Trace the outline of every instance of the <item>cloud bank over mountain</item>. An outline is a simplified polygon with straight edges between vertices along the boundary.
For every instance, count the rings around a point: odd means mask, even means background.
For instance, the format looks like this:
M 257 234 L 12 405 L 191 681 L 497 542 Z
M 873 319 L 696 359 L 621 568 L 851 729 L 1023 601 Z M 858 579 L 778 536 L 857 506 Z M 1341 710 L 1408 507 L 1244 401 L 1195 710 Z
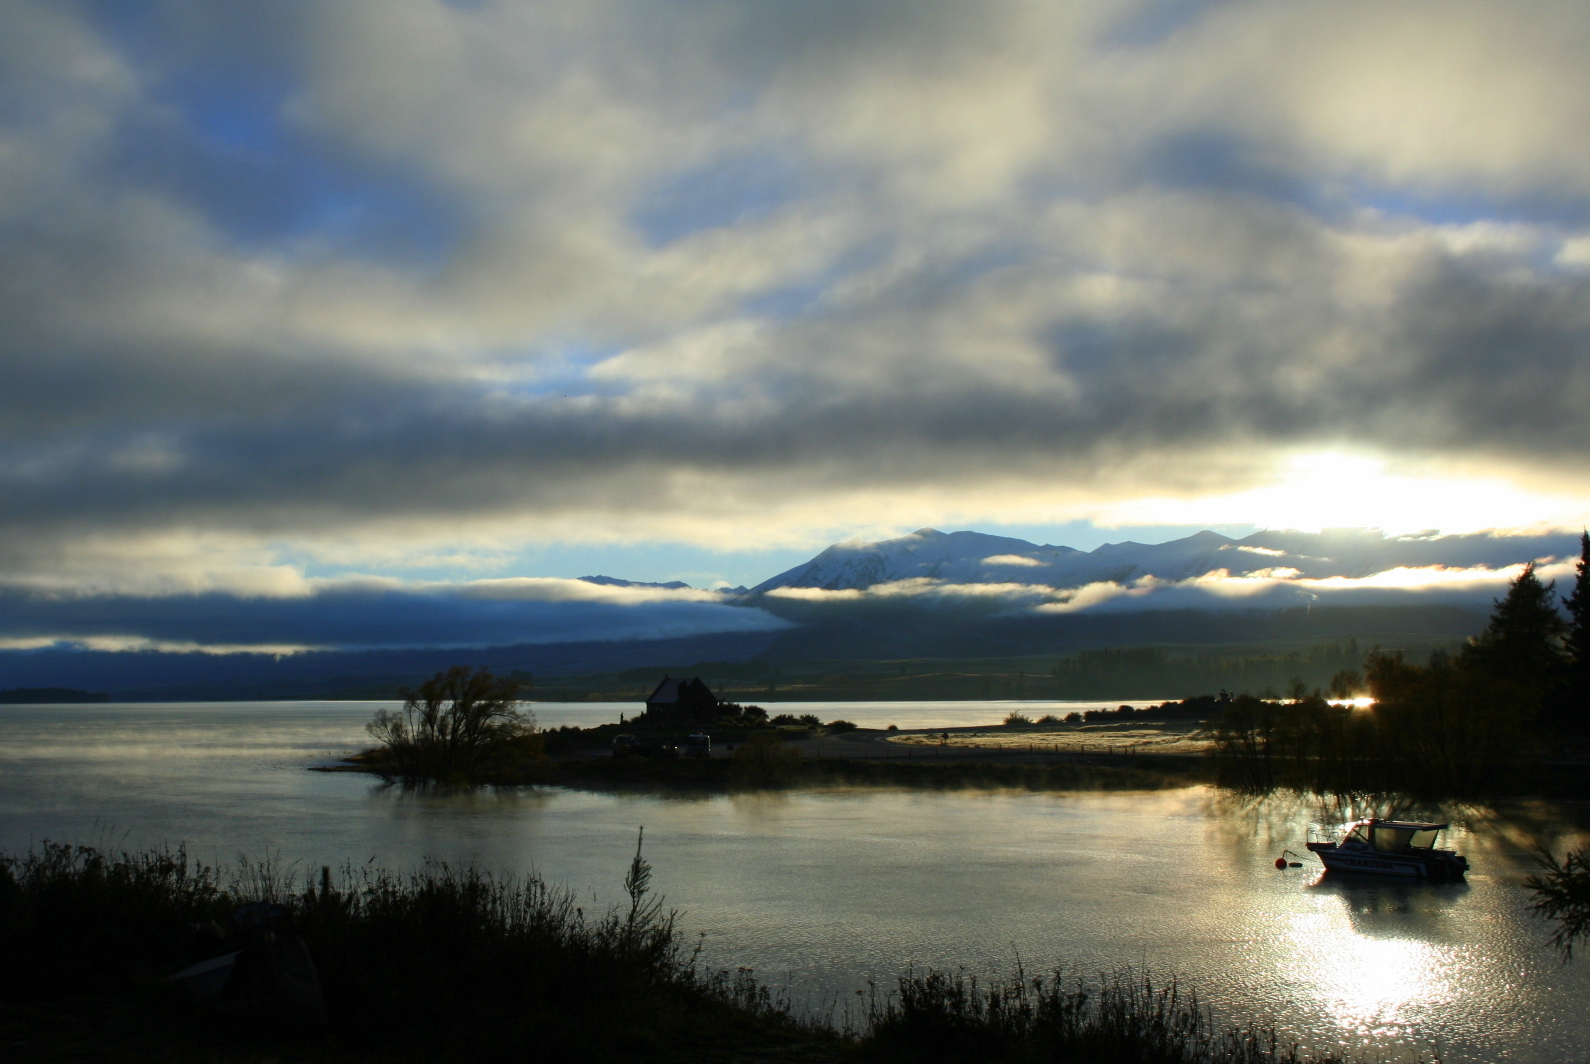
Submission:
M 1418 601 L 1484 605 L 1533 562 L 1543 580 L 1571 578 L 1577 559 L 1577 540 L 1567 535 L 1527 536 L 1468 535 L 1388 537 L 1371 530 L 1335 530 L 1327 533 L 1261 532 L 1239 541 L 1208 531 L 1164 544 L 1112 543 L 1090 552 L 968 532 L 945 533 L 926 529 L 887 542 L 835 544 L 810 561 L 754 587 L 747 598 L 798 618 L 804 606 L 881 601 L 1045 614 L 1163 610 L 1271 610 L 1318 605 L 1356 606 L 1406 604 Z
M 390 580 L 314 580 L 296 594 L 244 597 L 216 592 L 159 596 L 0 594 L 0 650 L 29 650 L 70 645 L 91 650 L 285 654 L 322 649 L 435 648 L 672 639 L 709 633 L 741 633 L 784 630 L 790 624 L 759 609 L 730 606 L 719 593 L 688 588 L 607 585 L 580 580 L 526 579 L 478 581 L 462 585 L 409 585 Z
M 452 573 L 536 541 L 817 542 L 839 529 L 1099 517 L 1252 492 L 1299 476 L 1294 458 L 1337 451 L 1478 487 L 1421 496 L 1433 527 L 1563 525 L 1586 517 L 1590 391 L 1590 10 L 1578 3 L 1187 2 L 621 0 L 163 3 L 12 1 L 0 14 L 0 587 L 27 595 L 270 594 L 312 572 Z M 1349 478 L 1308 492 L 1343 523 L 1402 520 L 1405 494 Z M 1297 520 L 1263 497 L 1234 519 L 1265 525 Z
M 520 578 L 453 583 L 414 583 L 385 578 L 311 579 L 246 596 L 213 590 L 152 595 L 13 590 L 0 595 L 0 652 L 79 647 L 84 650 L 291 654 L 302 651 L 489 647 L 658 640 L 790 632 L 799 627 L 834 622 L 893 625 L 901 620 L 864 620 L 875 605 L 951 616 L 965 622 L 1176 611 L 1277 611 L 1305 607 L 1487 606 L 1532 561 L 1544 580 L 1571 577 L 1578 544 L 1570 535 L 1386 537 L 1375 531 L 1262 532 L 1239 541 L 1208 531 L 1163 544 L 1111 543 L 1089 552 L 978 533 L 923 530 L 890 541 L 837 543 L 806 563 L 750 589 L 710 590 L 597 576 L 576 580 Z

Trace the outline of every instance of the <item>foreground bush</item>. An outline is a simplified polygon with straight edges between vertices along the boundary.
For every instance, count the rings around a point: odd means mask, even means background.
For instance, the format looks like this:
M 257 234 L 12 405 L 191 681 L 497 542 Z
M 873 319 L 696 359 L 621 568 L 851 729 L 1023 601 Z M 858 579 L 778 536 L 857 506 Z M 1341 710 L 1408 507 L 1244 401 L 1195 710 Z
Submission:
M 1294 1064 L 1305 1059 L 1325 1064 L 1337 1057 L 1301 1057 L 1295 1047 L 1281 1047 L 1272 1029 L 1217 1024 L 1193 995 L 1184 995 L 1173 981 L 1159 986 L 1150 977 L 1120 973 L 1091 985 L 1055 974 L 1030 979 L 1019 973 L 1004 984 L 987 985 L 965 975 L 930 972 L 901 978 L 896 996 L 872 1010 L 865 1046 L 873 1059 L 934 1064 L 938 1062 L 1087 1062 L 1093 1064 Z
M 0 941 L 6 942 L 8 963 L 0 968 L 0 996 L 11 1002 L 95 993 L 141 998 L 158 1026 L 199 1027 L 225 1040 L 267 1045 L 312 1043 L 380 1057 L 532 1061 L 652 1059 L 705 1044 L 806 1041 L 811 1038 L 748 975 L 702 972 L 681 946 L 672 915 L 650 896 L 649 867 L 638 851 L 625 880 L 629 906 L 588 914 L 570 893 L 534 878 L 499 877 L 438 864 L 404 876 L 384 870 L 347 868 L 296 888 L 270 869 L 253 864 L 227 875 L 189 861 L 184 851 L 121 855 L 48 843 L 24 856 L 0 858 Z M 240 904 L 275 901 L 287 910 L 288 930 L 306 943 L 316 965 L 332 1027 L 311 1037 L 267 1018 L 247 1023 L 185 1003 L 163 979 L 178 969 L 237 947 L 218 935 Z

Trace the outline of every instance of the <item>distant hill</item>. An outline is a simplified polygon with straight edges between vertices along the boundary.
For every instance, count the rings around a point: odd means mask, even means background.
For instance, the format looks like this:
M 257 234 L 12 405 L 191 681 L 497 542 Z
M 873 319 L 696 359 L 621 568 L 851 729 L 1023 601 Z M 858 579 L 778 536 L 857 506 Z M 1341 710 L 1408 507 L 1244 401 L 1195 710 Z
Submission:
M 413 685 L 454 664 L 485 666 L 502 675 L 518 672 L 537 678 L 709 660 L 744 660 L 764 655 L 771 641 L 771 633 L 725 633 L 672 639 L 558 643 L 479 648 L 309 652 L 295 655 L 115 652 L 55 648 L 0 654 L 0 683 L 45 685 L 89 681 L 107 690 L 114 701 L 394 698 L 402 687 Z
M 109 701 L 109 694 L 92 692 L 62 687 L 23 687 L 0 690 L 0 704 L 57 704 L 102 703 Z
M 937 657 L 1067 654 L 1094 649 L 1145 646 L 1201 647 L 1250 646 L 1356 639 L 1365 647 L 1464 639 L 1484 629 L 1486 610 L 1438 604 L 1308 608 L 1281 610 L 1158 610 L 1124 613 L 1081 613 L 1049 615 L 1007 611 L 980 613 L 957 609 L 926 609 L 911 603 L 830 603 L 809 611 L 799 626 L 776 636 L 762 656 L 773 662 L 825 659 L 876 660 Z

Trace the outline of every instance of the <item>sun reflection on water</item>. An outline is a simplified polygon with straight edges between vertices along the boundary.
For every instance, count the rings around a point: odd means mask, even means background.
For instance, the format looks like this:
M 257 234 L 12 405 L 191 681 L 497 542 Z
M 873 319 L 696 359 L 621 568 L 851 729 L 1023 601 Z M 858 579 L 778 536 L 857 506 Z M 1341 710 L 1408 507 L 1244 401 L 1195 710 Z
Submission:
M 1439 924 L 1438 913 L 1422 913 L 1408 886 L 1368 887 L 1334 885 L 1321 876 L 1314 911 L 1295 915 L 1287 926 L 1291 947 L 1287 976 L 1298 985 L 1309 987 L 1327 1017 L 1348 1037 L 1394 1038 L 1411 1034 L 1413 1025 L 1457 996 L 1466 966 L 1460 949 L 1440 941 L 1439 926 L 1422 928 L 1436 934 L 1410 938 L 1410 925 Z

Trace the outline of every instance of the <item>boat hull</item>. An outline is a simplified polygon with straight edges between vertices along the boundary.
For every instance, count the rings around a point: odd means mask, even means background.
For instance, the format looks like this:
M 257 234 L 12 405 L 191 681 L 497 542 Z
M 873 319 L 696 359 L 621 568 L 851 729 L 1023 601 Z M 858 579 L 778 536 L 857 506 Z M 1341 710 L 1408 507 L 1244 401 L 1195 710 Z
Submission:
M 1457 855 L 1435 854 L 1425 857 L 1406 856 L 1363 849 L 1346 849 L 1333 844 L 1309 843 L 1308 848 L 1318 855 L 1327 870 L 1334 871 L 1399 876 L 1408 878 L 1449 879 L 1462 877 L 1468 863 Z

